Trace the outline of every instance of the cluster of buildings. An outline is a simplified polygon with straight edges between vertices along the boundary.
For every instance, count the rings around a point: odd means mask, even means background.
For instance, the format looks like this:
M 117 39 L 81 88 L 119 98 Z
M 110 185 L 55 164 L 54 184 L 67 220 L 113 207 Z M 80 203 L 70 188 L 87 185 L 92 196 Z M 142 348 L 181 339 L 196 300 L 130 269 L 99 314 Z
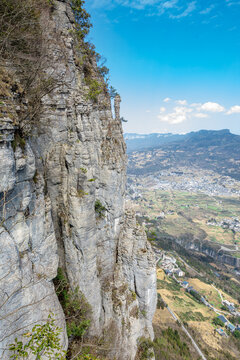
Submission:
M 162 251 L 155 249 L 156 257 L 158 261 L 161 261 L 161 268 L 165 271 L 166 275 L 170 275 L 188 292 L 193 294 L 193 296 L 195 292 L 197 298 L 206 306 L 212 310 L 216 311 L 213 305 L 208 302 L 205 297 L 200 294 L 194 287 L 189 285 L 189 282 L 185 280 L 183 281 L 175 279 L 175 275 L 182 278 L 185 274 L 179 267 L 175 258 L 166 254 Z M 219 315 L 218 317 L 223 323 L 226 329 L 233 333 L 236 330 L 240 331 L 240 325 L 235 326 L 231 323 L 227 319 L 224 315 Z M 240 314 L 235 307 L 235 304 L 227 300 L 222 300 L 222 304 L 227 307 L 228 311 L 234 316 L 240 317 Z M 227 333 L 221 327 L 215 330 L 219 335 L 227 337 Z
M 207 225 L 212 226 L 216 226 L 221 227 L 224 229 L 228 229 L 233 230 L 236 232 L 240 232 L 240 222 L 238 218 L 233 217 L 231 218 L 226 218 L 218 222 L 213 218 L 207 221 Z
M 181 277 L 185 276 L 185 274 L 179 267 L 176 262 L 176 259 L 163 253 L 162 254 L 161 263 L 161 267 L 165 272 L 167 275 L 171 275 L 173 274 L 179 276 L 177 277 Z
M 186 176 L 186 172 L 180 172 L 178 173 L 166 170 L 159 173 L 159 176 L 152 177 L 151 187 L 152 189 L 167 190 L 174 190 L 192 192 L 201 192 L 210 195 L 226 196 L 230 196 L 233 194 L 239 194 L 239 190 L 235 189 L 234 187 L 235 181 L 228 177 L 223 177 L 219 178 L 217 182 L 211 181 L 213 175 L 209 173 L 205 175 L 202 173 L 201 179 L 194 171 L 191 175 L 188 170 L 187 178 Z M 149 180 L 151 176 L 145 176 L 145 181 L 147 177 Z
M 218 319 L 222 321 L 226 329 L 230 330 L 229 331 L 233 333 L 233 332 L 237 330 L 238 331 L 240 331 L 240 325 L 235 326 L 231 323 L 229 322 L 225 316 L 221 315 L 220 316 L 219 314 Z M 215 330 L 222 336 L 227 336 L 227 335 L 224 331 L 224 330 L 220 328 L 220 329 Z
M 197 290 L 196 289 L 195 290 L 193 286 L 189 286 L 189 283 L 186 281 L 182 281 L 184 282 L 180 282 L 180 284 L 185 290 L 186 288 L 186 291 L 190 293 L 191 292 L 197 294 L 199 294 L 199 298 L 203 304 L 211 308 L 212 307 L 211 304 L 208 303 L 204 296 L 201 296 Z
M 228 301 L 229 300 L 224 300 L 223 299 L 222 304 L 226 306 L 229 312 L 234 316 L 240 317 L 240 312 L 235 308 L 235 304 Z
M 229 322 L 225 316 L 221 315 L 217 316 L 223 323 L 227 330 L 228 329 L 232 333 L 237 330 L 240 331 L 240 325 L 235 326 L 230 322 Z M 231 313 L 232 315 L 236 316 L 240 316 L 240 313 L 236 310 L 235 305 L 235 304 L 230 302 L 227 300 L 223 300 L 223 305 L 225 305 Z M 200 295 L 198 291 L 196 290 L 191 286 L 190 287 L 188 281 L 184 281 L 180 283 L 182 287 L 186 289 L 187 293 L 188 292 L 196 293 Z M 203 304 L 207 306 L 211 309 L 214 310 L 213 306 L 206 300 L 204 296 L 201 296 L 200 299 Z M 228 336 L 226 332 L 221 328 L 216 329 L 216 330 L 219 335 L 227 337 Z
M 176 281 L 188 292 L 194 293 L 199 295 L 199 300 L 206 306 L 213 310 L 215 310 L 212 304 L 209 303 L 204 296 L 201 296 L 200 294 L 193 286 L 189 286 L 189 285 L 188 281 Z M 169 256 L 165 256 L 163 260 L 162 261 L 161 265 L 164 269 L 166 274 L 170 275 L 176 273 L 175 267 L 176 261 L 177 260 Z M 228 330 L 233 333 L 233 332 L 237 330 L 240 331 L 240 325 L 235 326 L 227 320 L 225 316 L 221 315 L 217 317 L 223 322 L 223 323 Z M 227 300 L 223 300 L 222 304 L 226 306 L 231 314 L 234 316 L 240 316 L 240 312 L 236 311 L 235 304 L 230 302 Z M 223 329 L 220 328 L 215 330 L 219 333 L 222 336 L 227 336 L 226 332 Z M 178 268 L 179 272 L 180 271 L 182 270 Z

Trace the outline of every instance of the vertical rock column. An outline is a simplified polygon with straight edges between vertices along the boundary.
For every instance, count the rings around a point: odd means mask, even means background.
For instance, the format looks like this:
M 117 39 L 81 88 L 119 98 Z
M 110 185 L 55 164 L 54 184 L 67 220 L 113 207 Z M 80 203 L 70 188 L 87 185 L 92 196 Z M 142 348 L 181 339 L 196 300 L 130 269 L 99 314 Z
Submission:
M 120 121 L 120 108 L 121 98 L 119 94 L 117 94 L 114 99 L 114 103 L 115 119 L 116 121 Z

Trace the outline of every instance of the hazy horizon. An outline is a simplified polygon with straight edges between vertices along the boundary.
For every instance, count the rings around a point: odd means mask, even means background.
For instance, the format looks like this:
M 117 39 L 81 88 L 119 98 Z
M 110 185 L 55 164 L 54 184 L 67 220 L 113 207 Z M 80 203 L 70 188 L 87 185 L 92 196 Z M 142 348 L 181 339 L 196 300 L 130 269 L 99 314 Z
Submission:
M 231 130 L 226 128 L 222 129 L 207 129 L 203 128 L 195 131 L 179 132 L 151 132 L 147 133 L 129 132 L 124 130 L 124 134 L 132 134 L 143 135 L 160 134 L 164 135 L 165 134 L 183 135 L 187 134 L 191 132 L 208 131 L 218 131 L 229 130 L 231 134 L 235 135 L 240 135 L 240 131 L 239 134 L 235 133 L 237 132 L 232 132 Z

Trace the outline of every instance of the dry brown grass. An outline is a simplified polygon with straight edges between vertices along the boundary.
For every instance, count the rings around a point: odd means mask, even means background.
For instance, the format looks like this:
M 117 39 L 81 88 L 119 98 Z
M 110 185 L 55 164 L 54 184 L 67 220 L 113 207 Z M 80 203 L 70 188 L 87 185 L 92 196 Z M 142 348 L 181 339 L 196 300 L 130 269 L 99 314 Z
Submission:
M 215 333 L 212 323 L 213 318 L 217 317 L 216 313 L 204 305 L 198 303 L 189 297 L 182 287 L 177 294 L 167 289 L 162 289 L 158 290 L 164 300 L 174 312 L 178 316 L 190 311 L 194 313 L 196 312 L 201 313 L 205 320 L 203 321 L 187 321 L 188 328 L 199 345 L 208 352 L 208 356 L 221 360 L 225 359 L 224 352 L 228 352 L 232 355 L 234 359 L 240 359 L 240 354 L 235 345 L 232 337 L 227 338 L 223 338 L 219 335 Z M 217 291 L 210 285 L 203 282 L 196 278 L 192 279 L 189 279 L 189 282 L 194 288 L 208 297 L 209 301 L 215 302 L 219 301 L 220 298 Z M 158 326 L 162 329 L 166 329 L 168 326 L 179 329 L 179 327 L 170 314 L 167 309 L 162 310 L 157 310 L 155 314 L 153 322 L 154 326 Z M 157 270 L 157 276 L 159 280 L 164 280 L 164 272 L 160 269 Z M 224 299 L 234 302 L 234 299 L 221 291 Z M 170 282 L 166 276 L 165 278 L 166 283 Z

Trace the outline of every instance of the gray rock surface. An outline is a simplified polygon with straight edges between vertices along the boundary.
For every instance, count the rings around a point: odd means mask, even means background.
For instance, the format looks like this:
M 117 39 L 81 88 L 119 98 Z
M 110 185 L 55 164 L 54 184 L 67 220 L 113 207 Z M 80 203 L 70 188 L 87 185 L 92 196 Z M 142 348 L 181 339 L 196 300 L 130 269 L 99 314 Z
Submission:
M 52 280 L 56 275 L 58 266 L 65 268 L 72 289 L 78 287 L 92 307 L 91 336 L 101 336 L 105 333 L 106 341 L 109 345 L 109 357 L 123 360 L 135 358 L 138 339 L 142 337 L 153 337 L 152 320 L 156 305 L 156 276 L 154 255 L 143 231 L 136 223 L 133 211 L 125 208 L 124 200 L 126 171 L 126 156 L 119 110 L 114 119 L 111 110 L 111 101 L 108 95 L 100 94 L 97 102 L 87 96 L 89 89 L 84 80 L 83 72 L 76 64 L 76 53 L 71 31 L 73 25 L 70 7 L 66 2 L 56 1 L 54 11 L 48 22 L 46 37 L 49 58 L 48 71 L 58 84 L 53 92 L 42 99 L 42 111 L 31 136 L 26 142 L 23 148 L 17 145 L 14 152 L 11 145 L 17 126 L 13 126 L 10 119 L 0 120 L 0 132 L 5 135 L 0 138 L 0 173 L 2 181 L 0 185 L 1 201 L 0 239 L 1 243 L 0 264 L 0 341 L 1 345 L 0 356 L 4 360 L 9 358 L 8 352 L 4 350 L 14 339 L 35 324 L 44 322 L 51 310 L 55 315 L 59 326 L 63 329 L 62 344 L 65 349 L 67 345 L 64 315 L 55 293 Z M 102 204 L 103 209 L 98 211 L 97 204 Z
M 51 280 L 56 276 L 58 265 L 57 247 L 51 214 L 51 206 L 50 199 L 43 193 L 43 181 L 39 181 L 38 185 L 34 184 L 33 178 L 36 170 L 35 163 L 35 157 L 30 146 L 27 142 L 23 151 L 18 145 L 14 152 L 9 141 L 1 141 L 0 146 L 0 172 L 2 176 L 0 199 L 0 242 L 1 246 L 0 259 L 0 351 L 0 359 L 9 359 L 8 346 L 14 339 L 30 329 L 36 324 L 40 324 L 47 320 L 49 312 L 53 312 L 58 323 L 64 330 L 62 334 L 62 345 L 67 348 L 67 339 L 65 331 L 65 322 L 64 315 L 58 300 Z M 10 133 L 13 129 L 9 129 L 8 139 L 11 139 Z

